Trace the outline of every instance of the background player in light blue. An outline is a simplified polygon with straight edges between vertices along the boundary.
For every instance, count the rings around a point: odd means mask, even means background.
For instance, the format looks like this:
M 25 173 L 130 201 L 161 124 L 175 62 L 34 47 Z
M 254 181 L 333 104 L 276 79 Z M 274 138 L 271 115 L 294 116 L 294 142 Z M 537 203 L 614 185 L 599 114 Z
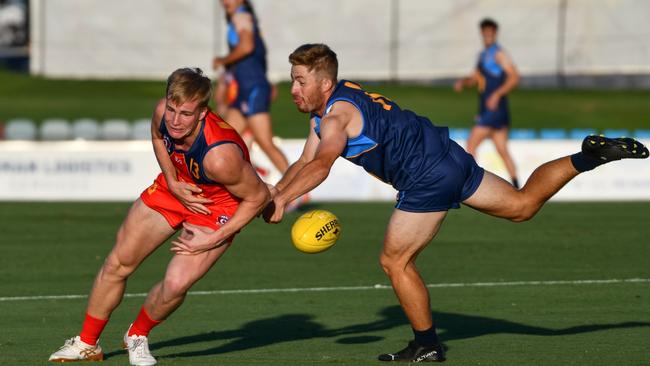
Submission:
M 386 230 L 380 261 L 413 328 L 414 340 L 403 350 L 378 356 L 381 361 L 404 361 L 415 362 L 444 360 L 443 348 L 437 337 L 432 318 L 428 291 L 414 264 L 417 256 L 437 233 L 450 208 L 458 208 L 462 203 L 484 213 L 518 222 L 530 219 L 552 195 L 578 174 L 610 161 L 626 158 L 648 158 L 648 150 L 640 143 L 632 139 L 612 139 L 596 136 L 586 137 L 581 152 L 548 162 L 536 169 L 521 190 L 515 189 L 511 184 L 478 166 L 472 157 L 449 137 L 447 127 L 436 127 L 427 119 L 400 107 L 385 96 L 364 91 L 357 83 L 337 79 L 338 61 L 335 53 L 324 44 L 309 44 L 298 47 L 290 56 L 293 100 L 300 112 L 310 113 L 311 128 L 301 156 L 288 170 L 272 191 L 273 201 L 265 210 L 264 217 L 268 222 L 281 222 L 287 203 L 315 188 L 326 179 L 335 160 L 342 156 L 398 190 L 397 203 Z
M 228 20 L 227 39 L 230 51 L 225 57 L 216 57 L 213 61 L 213 68 L 217 69 L 222 66 L 226 67 L 227 76 L 220 79 L 228 84 L 226 94 L 229 94 L 229 107 L 224 117 L 241 135 L 249 127 L 255 140 L 277 169 L 282 173 L 287 170 L 288 164 L 286 156 L 273 142 L 272 120 L 270 114 L 271 95 L 273 89 L 266 76 L 267 67 L 266 54 L 266 46 L 261 34 L 253 8 L 248 0 L 221 0 Z
M 487 138 L 491 138 L 498 153 L 501 157 L 515 187 L 519 188 L 515 165 L 507 146 L 510 118 L 507 94 L 518 85 L 520 77 L 512 60 L 497 42 L 498 25 L 494 20 L 487 18 L 480 21 L 480 29 L 485 49 L 480 54 L 475 71 L 469 76 L 458 80 L 454 85 L 454 89 L 459 92 L 465 87 L 478 86 L 479 94 L 479 113 L 476 119 L 476 124 L 472 129 L 467 142 L 467 151 L 475 157 L 477 149 L 481 142 Z

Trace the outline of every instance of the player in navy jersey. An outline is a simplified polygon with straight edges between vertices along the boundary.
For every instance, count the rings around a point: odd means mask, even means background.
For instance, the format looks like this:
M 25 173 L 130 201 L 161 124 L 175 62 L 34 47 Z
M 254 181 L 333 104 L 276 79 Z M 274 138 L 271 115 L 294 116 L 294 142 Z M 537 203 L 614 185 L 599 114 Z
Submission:
M 216 57 L 213 61 L 213 68 L 218 69 L 223 66 L 226 68 L 226 76 L 221 78 L 221 82 L 227 84 L 226 88 L 219 86 L 217 95 L 225 95 L 228 105 L 224 118 L 241 134 L 247 129 L 251 131 L 254 139 L 277 169 L 282 173 L 288 168 L 288 162 L 286 157 L 273 141 L 272 123 L 269 111 L 272 97 L 273 88 L 266 76 L 267 67 L 266 54 L 266 46 L 261 34 L 253 8 L 248 0 L 221 0 L 228 20 L 227 39 L 230 52 L 225 57 Z M 219 111 L 224 109 L 218 106 Z
M 472 129 L 467 142 L 467 151 L 475 157 L 477 149 L 481 142 L 487 138 L 491 138 L 498 153 L 501 157 L 515 187 L 519 188 L 516 172 L 516 167 L 507 147 L 510 118 L 507 94 L 517 86 L 520 77 L 513 62 L 497 41 L 498 24 L 493 19 L 485 19 L 480 22 L 480 29 L 485 49 L 480 53 L 476 68 L 470 76 L 459 80 L 454 84 L 454 89 L 459 92 L 465 87 L 478 86 L 479 92 L 479 113 L 476 119 L 476 124 Z
M 313 189 L 325 180 L 335 160 L 340 156 L 363 168 L 371 174 L 399 190 L 396 206 L 387 227 L 380 262 L 413 328 L 414 340 L 403 350 L 378 356 L 381 361 L 444 361 L 443 348 L 437 337 L 432 319 L 428 291 L 415 266 L 417 256 L 437 233 L 449 209 L 459 207 L 461 203 L 485 213 L 518 222 L 530 219 L 552 195 L 578 174 L 610 161 L 626 158 L 647 158 L 648 150 L 640 143 L 632 139 L 611 139 L 592 135 L 584 140 L 581 152 L 543 164 L 534 172 L 521 190 L 515 189 L 511 184 L 478 166 L 472 156 L 450 139 L 447 128 L 435 126 L 427 119 L 400 107 L 385 96 L 365 91 L 356 83 L 337 79 L 338 61 L 335 53 L 324 44 L 309 44 L 298 47 L 290 56 L 293 101 L 300 111 L 311 115 L 311 129 L 301 156 L 289 169 L 271 192 L 274 197 L 272 203 L 264 211 L 266 221 L 276 223 L 282 220 L 287 203 Z

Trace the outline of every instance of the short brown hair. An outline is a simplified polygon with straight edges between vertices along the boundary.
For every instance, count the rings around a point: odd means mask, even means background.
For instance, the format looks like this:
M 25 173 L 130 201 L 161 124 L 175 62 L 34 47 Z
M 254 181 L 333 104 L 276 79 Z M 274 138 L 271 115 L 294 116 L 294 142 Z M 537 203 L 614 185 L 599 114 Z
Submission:
M 480 29 L 489 28 L 493 28 L 494 30 L 498 30 L 498 23 L 494 20 L 490 18 L 485 18 L 480 21 L 479 26 Z
M 326 44 L 304 44 L 297 48 L 294 52 L 289 55 L 289 61 L 293 66 L 302 65 L 307 67 L 309 71 L 316 70 L 317 73 L 323 73 L 332 80 L 337 80 L 338 66 L 337 56 L 335 52 L 330 49 Z
M 179 68 L 170 75 L 167 80 L 166 97 L 175 103 L 182 104 L 188 101 L 199 101 L 199 107 L 207 107 L 212 94 L 212 84 L 209 78 L 205 76 L 200 68 Z

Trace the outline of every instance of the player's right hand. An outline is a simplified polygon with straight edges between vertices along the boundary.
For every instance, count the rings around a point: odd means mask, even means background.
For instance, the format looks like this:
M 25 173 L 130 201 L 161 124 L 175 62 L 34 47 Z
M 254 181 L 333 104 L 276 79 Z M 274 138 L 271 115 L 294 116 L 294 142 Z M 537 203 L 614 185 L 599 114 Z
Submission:
M 198 213 L 208 215 L 212 213 L 205 205 L 213 202 L 210 199 L 200 196 L 202 189 L 195 185 L 186 182 L 178 181 L 173 182 L 169 182 L 169 190 L 187 209 L 194 213 Z

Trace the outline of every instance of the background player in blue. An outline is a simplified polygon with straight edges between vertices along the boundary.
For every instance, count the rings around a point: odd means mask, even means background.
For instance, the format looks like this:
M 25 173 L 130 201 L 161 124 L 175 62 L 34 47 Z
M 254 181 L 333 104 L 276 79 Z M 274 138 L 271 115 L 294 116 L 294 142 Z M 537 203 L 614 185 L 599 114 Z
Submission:
M 266 77 L 267 66 L 266 57 L 266 47 L 260 33 L 256 16 L 250 3 L 246 0 L 221 0 L 226 14 L 228 22 L 227 38 L 230 51 L 225 57 L 216 57 L 213 61 L 213 68 L 217 69 L 224 65 L 228 74 L 228 92 L 233 98 L 224 117 L 241 134 L 247 127 L 251 131 L 255 140 L 277 169 L 281 172 L 285 172 L 288 166 L 287 158 L 279 148 L 274 144 L 270 111 L 272 87 Z
M 337 81 L 338 60 L 335 53 L 324 44 L 308 44 L 299 47 L 290 56 L 293 100 L 300 112 L 311 113 L 311 129 L 301 156 L 288 170 L 272 191 L 273 201 L 265 210 L 264 217 L 269 222 L 281 222 L 287 203 L 316 187 L 326 179 L 335 160 L 342 156 L 398 190 L 397 204 L 388 224 L 380 258 L 380 262 L 413 328 L 414 340 L 403 350 L 378 356 L 381 361 L 406 361 L 415 362 L 444 360 L 443 349 L 437 337 L 431 314 L 429 294 L 415 264 L 417 256 L 437 233 L 450 208 L 458 208 L 461 203 L 485 213 L 518 222 L 530 219 L 552 195 L 578 174 L 610 161 L 625 158 L 648 158 L 648 150 L 634 139 L 611 139 L 595 136 L 585 138 L 581 152 L 551 161 L 537 168 L 521 190 L 515 189 L 511 184 L 478 166 L 472 157 L 449 137 L 447 127 L 435 127 L 429 120 L 399 106 L 384 96 L 364 91 L 358 84 L 345 80 Z
M 480 22 L 480 29 L 485 49 L 480 54 L 476 68 L 470 76 L 459 80 L 454 84 L 454 89 L 459 92 L 465 87 L 478 85 L 479 93 L 479 114 L 476 118 L 476 124 L 471 131 L 467 144 L 467 151 L 475 157 L 477 148 L 483 140 L 489 137 L 493 140 L 496 150 L 502 159 L 515 187 L 519 188 L 515 165 L 507 146 L 510 118 L 507 95 L 518 83 L 520 78 L 514 64 L 510 58 L 497 42 L 498 23 L 491 19 L 485 19 Z

